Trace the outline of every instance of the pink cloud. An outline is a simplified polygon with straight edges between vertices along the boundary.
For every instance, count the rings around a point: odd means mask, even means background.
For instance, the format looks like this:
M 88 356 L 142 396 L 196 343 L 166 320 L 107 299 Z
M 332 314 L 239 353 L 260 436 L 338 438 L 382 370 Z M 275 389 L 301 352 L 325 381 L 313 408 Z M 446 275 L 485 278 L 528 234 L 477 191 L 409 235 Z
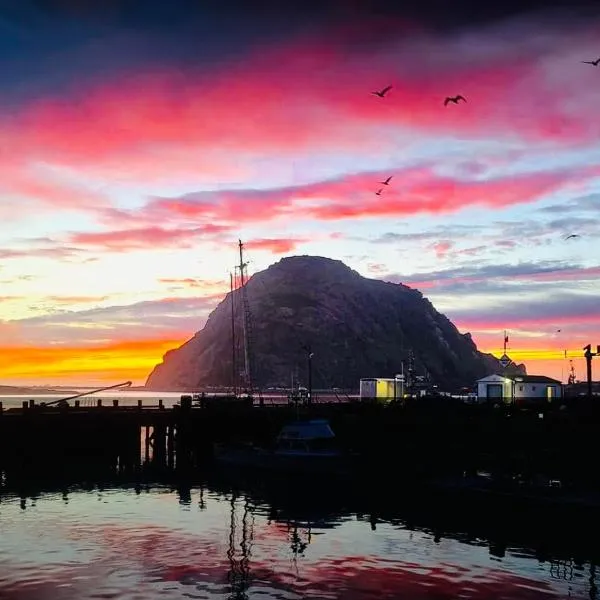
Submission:
M 283 254 L 291 252 L 295 250 L 297 246 L 305 242 L 307 240 L 299 239 L 254 239 L 256 240 L 251 240 L 245 245 L 251 250 L 265 250 L 270 252 L 273 254 Z
M 172 247 L 187 248 L 202 239 L 213 239 L 217 235 L 227 230 L 227 228 L 214 225 L 206 225 L 198 227 L 185 229 L 167 229 L 160 226 L 97 232 L 85 232 L 72 234 L 69 242 L 77 244 L 110 250 L 135 250 L 159 247 Z
M 438 259 L 445 258 L 454 246 L 454 242 L 446 240 L 446 241 L 435 242 L 431 245 L 431 249 L 433 249 Z
M 600 173 L 597 167 L 585 167 L 561 171 L 532 172 L 502 178 L 472 179 L 440 174 L 430 165 L 382 172 L 364 172 L 309 184 L 259 190 L 227 190 L 215 192 L 199 192 L 171 198 L 154 198 L 143 208 L 126 214 L 121 211 L 106 213 L 107 222 L 119 220 L 152 222 L 167 219 L 184 223 L 190 219 L 211 223 L 261 222 L 280 217 L 304 218 L 330 221 L 334 220 L 407 215 L 451 213 L 472 206 L 485 206 L 496 208 L 531 202 L 591 179 Z M 397 187 L 390 186 L 379 197 L 374 194 L 379 179 L 391 175 L 402 184 Z
M 123 75 L 94 86 L 87 86 L 66 97 L 42 98 L 24 107 L 9 121 L 0 122 L 0 131 L 10 142 L 12 155 L 64 165 L 105 166 L 125 174 L 129 168 L 137 168 L 138 177 L 154 177 L 159 169 L 175 168 L 180 159 L 186 161 L 186 169 L 193 167 L 191 158 L 178 157 L 163 167 L 161 161 L 168 160 L 169 152 L 211 147 L 196 159 L 196 169 L 208 162 L 210 171 L 219 168 L 236 172 L 235 163 L 220 151 L 233 148 L 240 152 L 289 152 L 355 148 L 367 151 L 392 149 L 397 142 L 380 134 L 387 125 L 415 129 L 427 134 L 490 138 L 519 137 L 535 141 L 586 143 L 595 141 L 600 133 L 600 126 L 594 118 L 596 110 L 595 93 L 590 85 L 590 69 L 570 56 L 586 55 L 596 40 L 596 28 L 586 25 L 562 33 L 545 23 L 524 25 L 517 38 L 498 28 L 456 37 L 438 38 L 407 23 L 391 21 L 383 27 L 379 20 L 363 22 L 358 26 L 320 30 L 318 40 L 314 35 L 295 38 L 284 44 L 260 48 L 219 72 L 191 73 L 164 67 Z M 444 107 L 442 102 L 447 94 L 461 93 L 469 99 L 465 105 Z M 387 98 L 379 99 L 369 92 L 389 84 L 394 86 Z M 511 102 L 498 101 L 499 89 Z M 364 135 L 372 127 L 376 127 L 379 135 Z

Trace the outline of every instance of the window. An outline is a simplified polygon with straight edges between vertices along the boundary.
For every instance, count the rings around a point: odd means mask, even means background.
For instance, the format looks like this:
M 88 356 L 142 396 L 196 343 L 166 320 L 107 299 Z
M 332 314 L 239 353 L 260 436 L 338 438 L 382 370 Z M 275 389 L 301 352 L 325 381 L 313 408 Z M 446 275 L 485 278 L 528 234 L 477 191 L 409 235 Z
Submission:
M 519 389 L 518 387 L 519 391 L 521 391 L 522 393 L 523 389 L 523 385 L 519 385 Z
M 532 391 L 535 391 L 536 390 L 536 386 L 534 384 L 532 387 Z

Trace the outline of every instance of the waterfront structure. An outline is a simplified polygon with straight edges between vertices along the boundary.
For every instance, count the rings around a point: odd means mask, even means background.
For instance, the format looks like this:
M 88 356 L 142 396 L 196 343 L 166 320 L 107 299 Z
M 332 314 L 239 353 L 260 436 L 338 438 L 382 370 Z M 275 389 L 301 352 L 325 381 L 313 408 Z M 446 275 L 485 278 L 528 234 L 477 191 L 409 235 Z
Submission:
M 562 383 L 555 379 L 540 375 L 502 375 L 494 374 L 477 380 L 477 393 L 478 401 L 499 401 L 510 402 L 529 399 L 538 399 L 550 401 L 562 397 Z
M 392 401 L 401 398 L 403 394 L 403 380 L 398 376 L 395 378 L 364 378 L 360 379 L 360 400 L 365 401 L 378 402 L 383 403 Z

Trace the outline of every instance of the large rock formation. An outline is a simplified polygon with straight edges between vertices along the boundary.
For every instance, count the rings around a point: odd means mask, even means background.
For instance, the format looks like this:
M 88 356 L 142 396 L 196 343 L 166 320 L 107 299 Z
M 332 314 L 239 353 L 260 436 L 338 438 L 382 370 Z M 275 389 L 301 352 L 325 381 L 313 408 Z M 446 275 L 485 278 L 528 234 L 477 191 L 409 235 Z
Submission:
M 297 256 L 284 259 L 251 277 L 246 287 L 251 316 L 251 359 L 253 382 L 260 387 L 289 385 L 293 371 L 305 386 L 307 375 L 307 353 L 303 346 L 309 346 L 314 354 L 312 362 L 313 385 L 315 389 L 328 387 L 357 388 L 359 379 L 365 377 L 394 377 L 412 351 L 416 373 L 426 375 L 442 389 L 473 384 L 476 379 L 502 369 L 494 356 L 479 353 L 469 333 L 463 334 L 418 291 L 406 286 L 363 277 L 339 261 L 321 257 Z M 179 348 L 169 351 L 148 377 L 146 387 L 164 390 L 198 389 L 210 385 L 230 385 L 232 380 L 232 356 L 231 293 L 227 295 L 210 315 L 203 329 Z M 239 289 L 234 293 L 235 331 L 239 343 L 242 337 L 242 311 L 241 293 Z M 238 348 L 238 365 L 243 365 L 243 352 Z

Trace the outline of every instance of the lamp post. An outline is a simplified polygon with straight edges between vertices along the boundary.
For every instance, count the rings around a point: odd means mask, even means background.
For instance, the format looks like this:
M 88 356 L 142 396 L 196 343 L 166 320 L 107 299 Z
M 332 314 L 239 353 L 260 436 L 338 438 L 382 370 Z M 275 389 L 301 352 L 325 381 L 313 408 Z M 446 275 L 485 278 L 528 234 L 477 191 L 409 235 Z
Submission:
M 395 375 L 395 379 L 394 392 L 395 399 L 397 399 L 397 385 L 400 381 L 400 399 L 404 399 L 404 364 L 405 363 L 401 362 L 401 373 Z
M 307 377 L 308 381 L 307 398 L 307 404 L 312 404 L 312 359 L 314 355 L 311 348 L 311 344 L 303 344 L 302 349 L 306 352 L 307 364 Z
M 308 404 L 312 404 L 312 359 L 314 355 L 309 348 L 308 355 Z

